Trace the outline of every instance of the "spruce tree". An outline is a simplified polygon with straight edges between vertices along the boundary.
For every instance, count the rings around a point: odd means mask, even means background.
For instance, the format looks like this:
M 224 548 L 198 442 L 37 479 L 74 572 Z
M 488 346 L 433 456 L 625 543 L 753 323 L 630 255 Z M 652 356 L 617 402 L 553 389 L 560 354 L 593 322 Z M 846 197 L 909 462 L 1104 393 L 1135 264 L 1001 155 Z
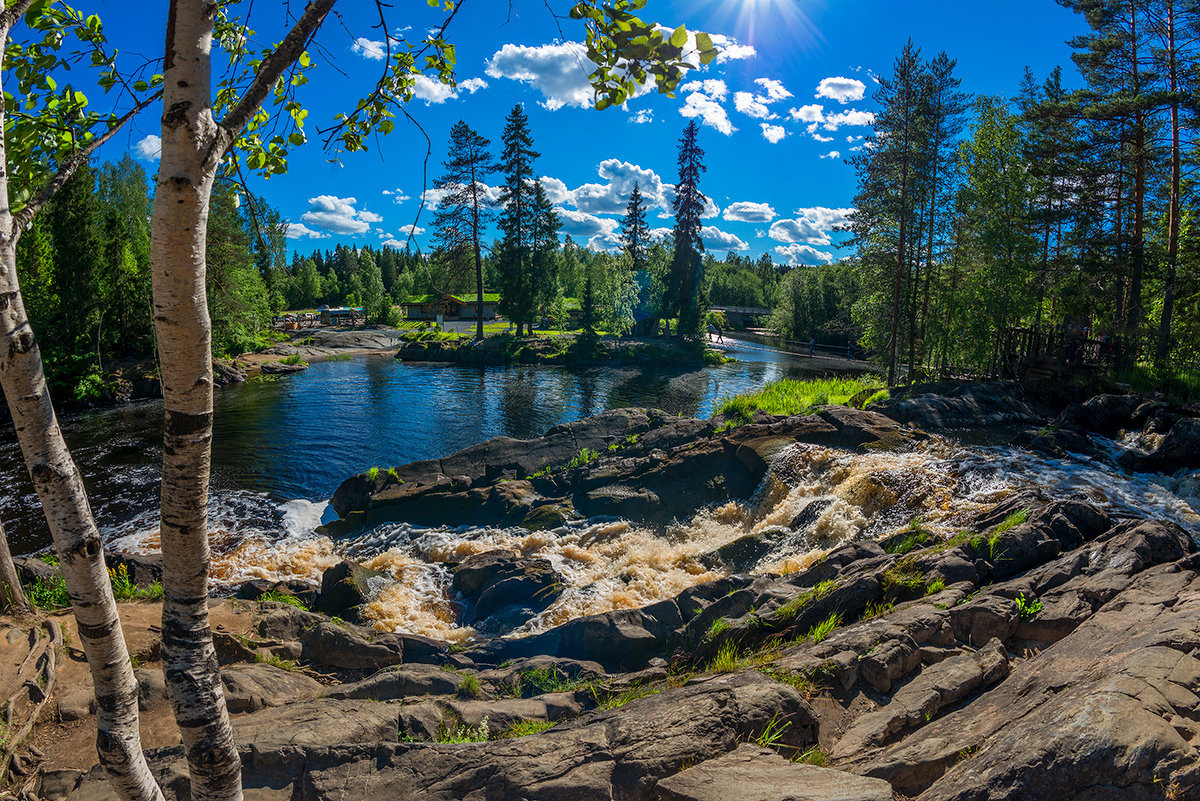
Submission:
M 451 286 L 435 287 L 435 291 L 446 292 L 453 290 L 454 279 L 459 273 L 462 265 L 473 263 L 475 276 L 477 339 L 483 340 L 483 269 L 481 237 L 493 213 L 491 201 L 487 198 L 485 178 L 496 169 L 488 148 L 491 143 L 460 120 L 451 128 L 448 159 L 442 164 L 447 171 L 434 185 L 444 192 L 434 217 L 439 258 L 446 264 L 455 265 L 442 279 Z
M 622 231 L 621 238 L 624 252 L 629 255 L 632 265 L 632 271 L 637 272 L 645 269 L 647 264 L 647 246 L 650 236 L 646 218 L 645 208 L 639 184 L 635 182 L 621 227 Z
M 505 177 L 500 198 L 503 208 L 500 214 L 499 225 L 502 237 L 497 256 L 497 265 L 501 296 L 500 310 L 516 325 L 517 336 L 521 336 L 523 328 L 531 323 L 538 300 L 538 290 L 533 273 L 534 232 L 539 214 L 543 213 L 536 205 L 533 162 L 539 155 L 534 149 L 527 116 L 519 103 L 506 117 L 502 138 L 503 148 L 499 166 Z
M 668 316 L 678 315 L 677 332 L 679 336 L 698 340 L 701 334 L 701 321 L 703 312 L 701 308 L 702 256 L 704 249 L 702 238 L 702 217 L 706 204 L 706 199 L 699 189 L 699 177 L 706 169 L 702 162 L 704 151 L 697 145 L 698 126 L 693 119 L 685 128 L 679 143 L 678 164 L 679 176 L 673 206 L 675 216 L 674 235 L 674 251 L 667 283 Z

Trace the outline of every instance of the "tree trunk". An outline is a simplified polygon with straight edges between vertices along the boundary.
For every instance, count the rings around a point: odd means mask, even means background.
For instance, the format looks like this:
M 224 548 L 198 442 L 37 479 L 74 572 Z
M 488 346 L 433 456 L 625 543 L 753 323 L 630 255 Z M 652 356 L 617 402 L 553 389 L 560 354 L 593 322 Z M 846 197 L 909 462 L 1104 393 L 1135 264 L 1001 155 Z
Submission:
M 15 243 L 11 237 L 11 217 L 6 211 L 0 214 L 5 242 L 0 248 L 0 379 L 25 461 L 48 523 L 78 625 L 82 647 L 91 671 L 97 699 L 97 753 L 119 796 L 127 801 L 162 801 L 163 797 L 148 768 L 141 749 L 138 719 L 137 688 L 105 562 L 101 542 L 80 475 L 61 434 L 44 376 L 40 351 L 29 325 L 17 280 Z M 6 177 L 0 175 L 0 197 L 7 197 Z
M 18 576 L 2 522 L 0 522 L 0 612 L 7 612 L 21 616 L 28 615 L 32 611 Z
M 1165 365 L 1170 351 L 1171 333 L 1174 309 L 1180 234 L 1181 144 L 1179 112 L 1180 108 L 1178 70 L 1178 53 L 1176 47 L 1175 12 L 1174 3 L 1168 3 L 1167 29 L 1168 45 L 1167 49 L 1169 89 L 1172 98 L 1170 108 L 1171 150 L 1171 165 L 1167 261 L 1163 293 L 1163 300 L 1156 352 L 1156 361 L 1160 367 Z
M 206 302 L 206 238 L 210 193 L 226 142 L 211 113 L 210 48 L 217 6 L 204 0 L 172 0 L 164 67 L 164 113 L 162 121 L 162 152 L 153 206 L 151 252 L 155 322 L 164 397 L 164 449 L 160 521 L 164 592 L 162 626 L 162 653 L 165 676 L 189 766 L 192 799 L 200 801 L 241 799 L 240 761 L 228 717 L 208 616 L 208 582 L 210 562 L 206 518 L 211 454 L 212 408 L 211 324 Z

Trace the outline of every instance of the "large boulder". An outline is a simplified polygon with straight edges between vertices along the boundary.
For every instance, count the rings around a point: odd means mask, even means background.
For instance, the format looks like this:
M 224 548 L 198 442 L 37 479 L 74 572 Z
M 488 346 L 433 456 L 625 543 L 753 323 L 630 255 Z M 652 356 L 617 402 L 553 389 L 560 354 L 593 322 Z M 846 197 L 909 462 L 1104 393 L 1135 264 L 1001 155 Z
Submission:
M 452 587 L 460 596 L 473 602 L 473 612 L 465 622 L 485 621 L 493 617 L 502 618 L 501 628 L 510 629 L 524 622 L 550 605 L 563 592 L 561 578 L 547 559 L 519 557 L 513 550 L 498 549 L 469 556 L 455 569 Z
M 345 560 L 325 570 L 322 575 L 320 591 L 314 603 L 314 609 L 324 614 L 357 621 L 359 607 L 366 602 L 379 587 L 392 581 L 387 574 L 367 568 L 355 562 Z
M 269 664 L 247 664 L 231 666 L 221 670 L 221 677 L 227 707 L 231 713 L 255 712 L 266 707 L 284 706 L 290 703 L 315 699 L 324 693 L 324 686 L 311 677 L 298 672 L 286 670 Z

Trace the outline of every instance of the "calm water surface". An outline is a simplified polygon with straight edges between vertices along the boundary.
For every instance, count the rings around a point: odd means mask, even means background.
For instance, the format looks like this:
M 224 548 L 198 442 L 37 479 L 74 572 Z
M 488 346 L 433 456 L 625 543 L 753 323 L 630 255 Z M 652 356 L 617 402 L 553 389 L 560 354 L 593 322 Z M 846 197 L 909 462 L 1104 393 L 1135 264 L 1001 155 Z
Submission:
M 654 406 L 679 415 L 708 416 L 722 398 L 800 371 L 787 355 L 749 347 L 731 351 L 738 361 L 718 368 L 591 368 L 573 371 L 559 366 L 468 367 L 426 364 L 398 364 L 389 358 L 369 357 L 346 362 L 316 363 L 297 376 L 228 387 L 217 392 L 212 477 L 214 525 L 222 520 L 265 530 L 302 522 L 290 518 L 328 514 L 321 504 L 347 476 L 371 468 L 443 456 L 495 436 L 535 438 L 554 425 L 619 407 Z M 101 530 L 111 537 L 150 524 L 156 509 L 161 448 L 161 402 L 150 401 L 64 417 L 64 433 L 84 476 Z M 49 536 L 10 426 L 0 432 L 0 513 L 16 553 L 48 546 Z

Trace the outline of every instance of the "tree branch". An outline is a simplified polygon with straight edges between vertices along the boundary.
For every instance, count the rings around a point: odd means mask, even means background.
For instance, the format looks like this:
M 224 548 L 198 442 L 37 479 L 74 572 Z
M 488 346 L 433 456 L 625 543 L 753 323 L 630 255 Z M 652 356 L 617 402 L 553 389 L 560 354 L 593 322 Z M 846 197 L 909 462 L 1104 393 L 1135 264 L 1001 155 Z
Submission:
M 0 28 L 7 30 L 11 30 L 17 20 L 23 16 L 35 0 L 17 0 L 14 4 L 0 13 Z
M 235 141 L 271 91 L 274 84 L 299 57 L 334 5 L 337 0 L 311 0 L 298 21 L 271 54 L 263 61 L 250 86 L 234 108 L 220 122 L 225 135 L 222 151 Z
M 162 94 L 162 89 L 145 98 L 116 121 L 110 129 L 73 154 L 61 165 L 56 173 L 13 218 L 12 241 L 14 245 L 24 230 L 32 221 L 36 215 L 73 174 L 79 166 L 87 161 L 93 152 L 115 136 L 118 131 L 131 119 L 143 109 L 160 98 Z

